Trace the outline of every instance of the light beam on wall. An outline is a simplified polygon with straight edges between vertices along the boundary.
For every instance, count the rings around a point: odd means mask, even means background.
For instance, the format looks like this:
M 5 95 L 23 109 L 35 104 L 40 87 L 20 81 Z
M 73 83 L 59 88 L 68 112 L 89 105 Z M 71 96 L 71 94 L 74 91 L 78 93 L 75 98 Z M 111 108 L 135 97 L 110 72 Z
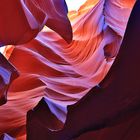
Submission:
M 78 10 L 82 4 L 83 4 L 87 1 L 85 0 L 66 0 L 66 2 L 68 6 L 69 11 L 74 10 Z

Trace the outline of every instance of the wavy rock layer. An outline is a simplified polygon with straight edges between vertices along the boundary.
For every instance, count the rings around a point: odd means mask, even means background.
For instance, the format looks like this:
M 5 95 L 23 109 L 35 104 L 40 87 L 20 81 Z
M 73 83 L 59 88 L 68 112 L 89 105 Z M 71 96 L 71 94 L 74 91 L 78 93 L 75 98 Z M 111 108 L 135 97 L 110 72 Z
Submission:
M 34 107 L 43 96 L 45 97 L 47 103 L 53 105 L 52 110 L 54 113 L 57 112 L 57 118 L 64 122 L 66 117 L 66 106 L 75 103 L 81 99 L 91 88 L 99 84 L 106 75 L 110 68 L 118 52 L 126 27 L 129 16 L 132 8 L 134 4 L 134 0 L 107 0 L 88 0 L 78 11 L 72 11 L 68 14 L 71 21 L 73 30 L 73 41 L 69 45 L 63 40 L 54 32 L 46 28 L 41 32 L 38 35 L 35 39 L 26 44 L 14 46 L 15 47 L 9 59 L 10 62 L 17 68 L 20 73 L 19 78 L 13 82 L 10 88 L 9 92 L 8 101 L 6 105 L 0 107 L 0 113 L 4 115 L 0 115 L 0 133 L 8 133 L 15 137 L 19 140 L 25 139 L 25 120 L 26 112 L 30 109 Z

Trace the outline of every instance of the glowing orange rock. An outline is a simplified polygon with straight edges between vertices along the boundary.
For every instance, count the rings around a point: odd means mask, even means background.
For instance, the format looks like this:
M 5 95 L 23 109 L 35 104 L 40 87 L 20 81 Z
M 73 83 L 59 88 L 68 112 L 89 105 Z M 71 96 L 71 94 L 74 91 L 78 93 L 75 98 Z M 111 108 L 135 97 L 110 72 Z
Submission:
M 17 0 L 19 1 L 11 0 L 2 0 L 0 3 L 0 46 L 8 45 L 9 44 L 16 45 L 23 44 L 28 42 L 37 36 L 38 33 L 43 29 L 44 25 L 46 25 L 50 28 L 55 31 L 59 34 L 69 43 L 72 41 L 72 30 L 70 22 L 67 16 L 67 6 L 65 2 L 65 0 L 60 0 L 59 2 L 55 0 Z M 17 76 L 16 77 L 12 77 L 12 80 L 9 80 L 6 84 L 4 81 L 5 77 L 6 79 L 10 79 L 11 75 L 13 74 L 11 69 L 15 70 L 16 75 L 18 75 L 18 71 L 17 73 L 15 69 L 1 54 L 0 58 L 2 56 L 0 63 L 1 68 L 0 69 L 0 76 L 1 80 L 0 91 L 0 100 L 1 98 L 0 104 L 2 104 L 6 102 L 6 96 L 9 85 Z M 6 66 L 8 65 L 9 67 Z

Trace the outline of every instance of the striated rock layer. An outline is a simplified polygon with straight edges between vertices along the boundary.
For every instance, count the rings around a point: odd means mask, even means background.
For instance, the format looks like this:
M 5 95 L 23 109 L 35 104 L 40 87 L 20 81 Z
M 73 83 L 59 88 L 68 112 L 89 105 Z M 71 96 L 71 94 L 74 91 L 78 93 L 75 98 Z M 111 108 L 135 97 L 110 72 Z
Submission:
M 8 133 L 20 140 L 25 140 L 25 121 L 26 112 L 34 107 L 43 96 L 51 110 L 60 121 L 64 123 L 66 119 L 67 110 L 66 109 L 67 105 L 73 104 L 80 100 L 85 95 L 86 95 L 91 88 L 99 84 L 104 78 L 108 72 L 117 54 L 124 35 L 129 16 L 135 1 L 133 0 L 89 0 L 77 11 L 73 11 L 69 12 L 69 18 L 71 22 L 73 31 L 73 40 L 69 45 L 56 33 L 46 27 L 32 40 L 26 44 L 22 45 L 15 45 L 11 53 L 9 48 L 5 51 L 5 55 L 8 57 L 10 53 L 9 61 L 16 67 L 20 74 L 20 75 L 12 84 L 9 91 L 7 104 L 0 107 L 0 113 L 4 115 L 0 115 L 0 133 Z M 66 41 L 65 37 L 61 34 L 66 29 L 62 29 L 59 33 L 54 25 L 54 31 L 58 32 Z M 29 1 L 27 1 L 28 8 L 32 11 L 32 8 Z M 40 1 L 39 6 L 45 11 L 44 6 Z M 46 25 L 51 28 L 51 24 L 46 22 Z M 38 12 L 32 14 L 37 17 Z M 39 22 L 42 19 L 38 19 Z

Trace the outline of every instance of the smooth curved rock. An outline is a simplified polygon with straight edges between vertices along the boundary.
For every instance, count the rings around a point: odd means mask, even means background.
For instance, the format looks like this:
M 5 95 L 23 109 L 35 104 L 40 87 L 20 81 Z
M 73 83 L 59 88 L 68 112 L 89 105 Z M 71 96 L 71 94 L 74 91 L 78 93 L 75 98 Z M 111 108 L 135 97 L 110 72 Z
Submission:
M 47 0 L 49 1 L 41 0 L 32 1 L 30 0 L 21 0 L 17 1 L 13 0 L 2 0 L 0 3 L 0 44 L 3 45 L 14 45 L 26 43 L 35 38 L 38 33 L 42 30 L 45 24 L 52 29 L 61 35 L 66 41 L 70 43 L 72 40 L 72 31 L 71 26 L 69 20 L 67 16 L 67 7 L 65 1 L 66 0 L 61 0 L 61 3 L 54 0 Z

